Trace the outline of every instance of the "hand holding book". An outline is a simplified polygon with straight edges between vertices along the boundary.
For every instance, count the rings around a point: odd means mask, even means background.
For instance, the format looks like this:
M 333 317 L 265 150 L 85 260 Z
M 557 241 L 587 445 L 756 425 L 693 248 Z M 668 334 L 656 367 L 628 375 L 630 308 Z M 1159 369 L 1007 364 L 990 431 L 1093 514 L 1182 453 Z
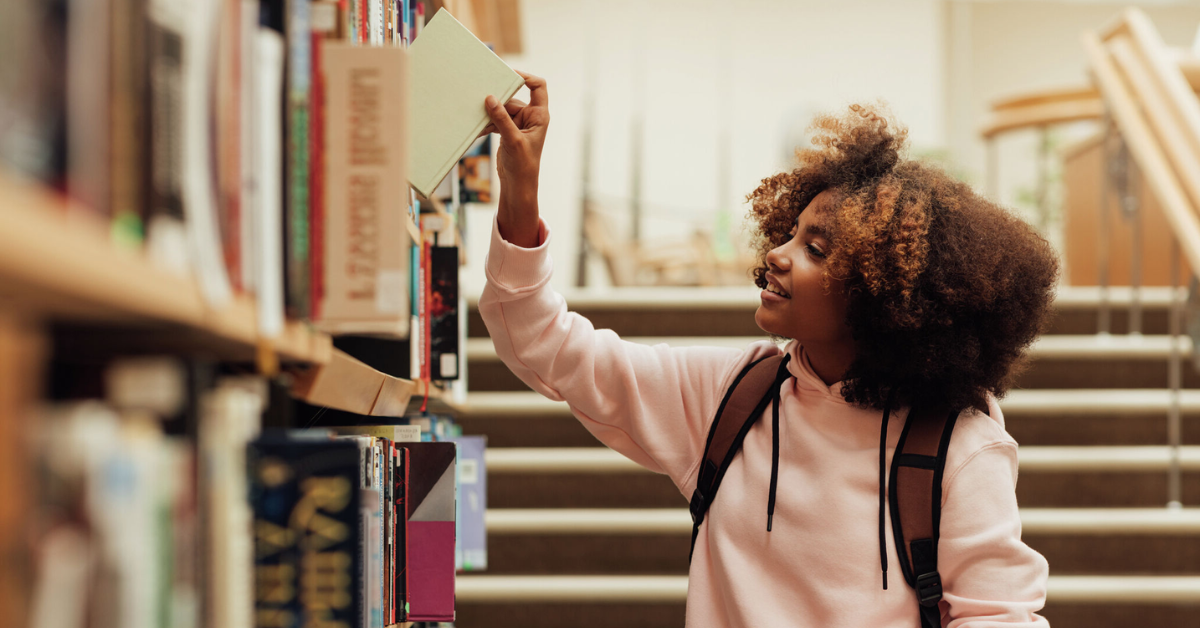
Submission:
M 501 140 L 497 153 L 497 166 L 501 189 L 498 212 L 498 224 L 502 238 L 518 246 L 529 248 L 537 246 L 539 216 L 537 198 L 538 179 L 541 154 L 549 121 L 548 94 L 545 79 L 519 72 L 531 94 L 528 104 L 513 99 L 503 106 L 492 96 L 487 97 L 485 104 L 491 123 L 484 128 L 483 133 L 495 132 L 500 134 Z

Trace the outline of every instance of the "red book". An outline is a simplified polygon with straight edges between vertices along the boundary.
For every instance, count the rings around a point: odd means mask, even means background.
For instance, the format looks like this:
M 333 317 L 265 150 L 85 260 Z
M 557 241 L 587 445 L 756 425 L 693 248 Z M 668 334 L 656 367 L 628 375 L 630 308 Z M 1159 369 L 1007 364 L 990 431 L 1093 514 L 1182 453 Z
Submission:
M 321 307 L 324 297 L 325 280 L 324 275 L 325 260 L 324 251 L 325 220 L 324 175 L 324 80 L 321 64 L 322 34 L 313 32 L 311 45 L 312 67 L 309 137 L 310 157 L 309 165 L 310 203 L 310 316 L 313 321 L 321 321 Z

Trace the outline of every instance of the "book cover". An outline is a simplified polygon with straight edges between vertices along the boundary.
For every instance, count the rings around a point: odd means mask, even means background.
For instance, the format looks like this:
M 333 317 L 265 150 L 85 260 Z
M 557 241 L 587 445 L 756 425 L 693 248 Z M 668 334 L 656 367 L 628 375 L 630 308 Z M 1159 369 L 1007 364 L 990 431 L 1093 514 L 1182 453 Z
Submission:
M 452 439 L 458 446 L 459 503 L 456 566 L 459 571 L 485 571 L 487 567 L 487 533 L 485 520 L 487 508 L 487 476 L 485 459 L 487 440 L 486 436 L 459 436 Z
M 352 443 L 296 441 L 273 437 L 259 440 L 251 445 L 251 502 L 254 508 L 256 625 L 299 626 L 314 622 L 355 622 L 362 597 L 352 575 L 359 572 L 360 465 L 358 448 Z M 319 569 L 304 568 L 306 564 L 323 566 Z
M 322 48 L 323 87 L 325 92 L 323 149 L 325 161 L 324 194 L 325 227 L 324 232 L 325 273 L 320 326 L 333 333 L 366 333 L 404 337 L 409 333 L 409 293 L 404 282 L 409 272 L 408 233 L 404 227 L 408 193 L 405 183 L 408 160 L 407 52 L 394 47 L 363 47 L 325 42 Z
M 489 121 L 483 102 L 486 96 L 492 95 L 501 103 L 507 102 L 524 83 L 523 79 L 447 12 L 442 8 L 425 26 L 421 35 L 411 44 L 413 119 L 422 123 L 413 125 L 411 146 L 413 157 L 409 179 L 414 188 L 426 198 L 432 198 L 434 190 L 468 149 Z
M 435 380 L 453 380 L 459 378 L 460 349 L 459 344 L 459 249 L 455 246 L 436 246 L 430 248 L 430 304 L 429 308 L 430 340 L 430 356 L 429 361 L 430 377 Z
M 438 443 L 410 443 L 405 446 L 409 451 L 408 520 L 409 621 L 455 621 L 455 535 L 456 497 L 455 493 L 456 447 L 454 443 L 442 442 Z
M 395 621 L 400 622 L 407 621 L 408 611 L 408 537 L 407 530 L 408 526 L 407 491 L 409 480 L 409 457 L 407 448 L 396 446 L 395 470 L 393 487 L 394 540 L 394 596 L 396 611 Z
M 341 435 L 361 435 L 387 439 L 396 443 L 417 442 L 421 440 L 420 427 L 413 425 L 349 425 L 347 426 L 331 426 L 327 429 Z
M 477 140 L 460 160 L 458 166 L 459 203 L 491 203 L 492 177 L 491 134 Z

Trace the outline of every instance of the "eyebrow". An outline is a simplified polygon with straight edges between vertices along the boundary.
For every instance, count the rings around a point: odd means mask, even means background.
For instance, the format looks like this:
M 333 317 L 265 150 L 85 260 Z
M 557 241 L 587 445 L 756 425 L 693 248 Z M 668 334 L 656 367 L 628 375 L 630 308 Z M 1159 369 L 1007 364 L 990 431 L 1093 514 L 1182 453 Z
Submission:
M 830 232 L 825 226 L 810 224 L 805 229 L 806 234 L 819 236 L 832 241 L 832 236 Z

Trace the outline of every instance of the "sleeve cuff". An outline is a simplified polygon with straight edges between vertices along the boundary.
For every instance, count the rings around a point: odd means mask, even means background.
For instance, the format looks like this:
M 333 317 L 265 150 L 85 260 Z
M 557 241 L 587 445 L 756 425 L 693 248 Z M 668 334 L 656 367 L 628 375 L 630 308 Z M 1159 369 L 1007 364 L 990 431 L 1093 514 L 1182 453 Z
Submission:
M 549 278 L 552 270 L 552 262 L 548 252 L 548 246 L 550 231 L 543 219 L 539 219 L 538 240 L 539 244 L 533 248 L 525 248 L 509 243 L 499 233 L 497 216 L 493 216 L 491 244 L 486 262 L 486 268 L 489 280 L 508 289 L 518 289 L 536 286 Z

